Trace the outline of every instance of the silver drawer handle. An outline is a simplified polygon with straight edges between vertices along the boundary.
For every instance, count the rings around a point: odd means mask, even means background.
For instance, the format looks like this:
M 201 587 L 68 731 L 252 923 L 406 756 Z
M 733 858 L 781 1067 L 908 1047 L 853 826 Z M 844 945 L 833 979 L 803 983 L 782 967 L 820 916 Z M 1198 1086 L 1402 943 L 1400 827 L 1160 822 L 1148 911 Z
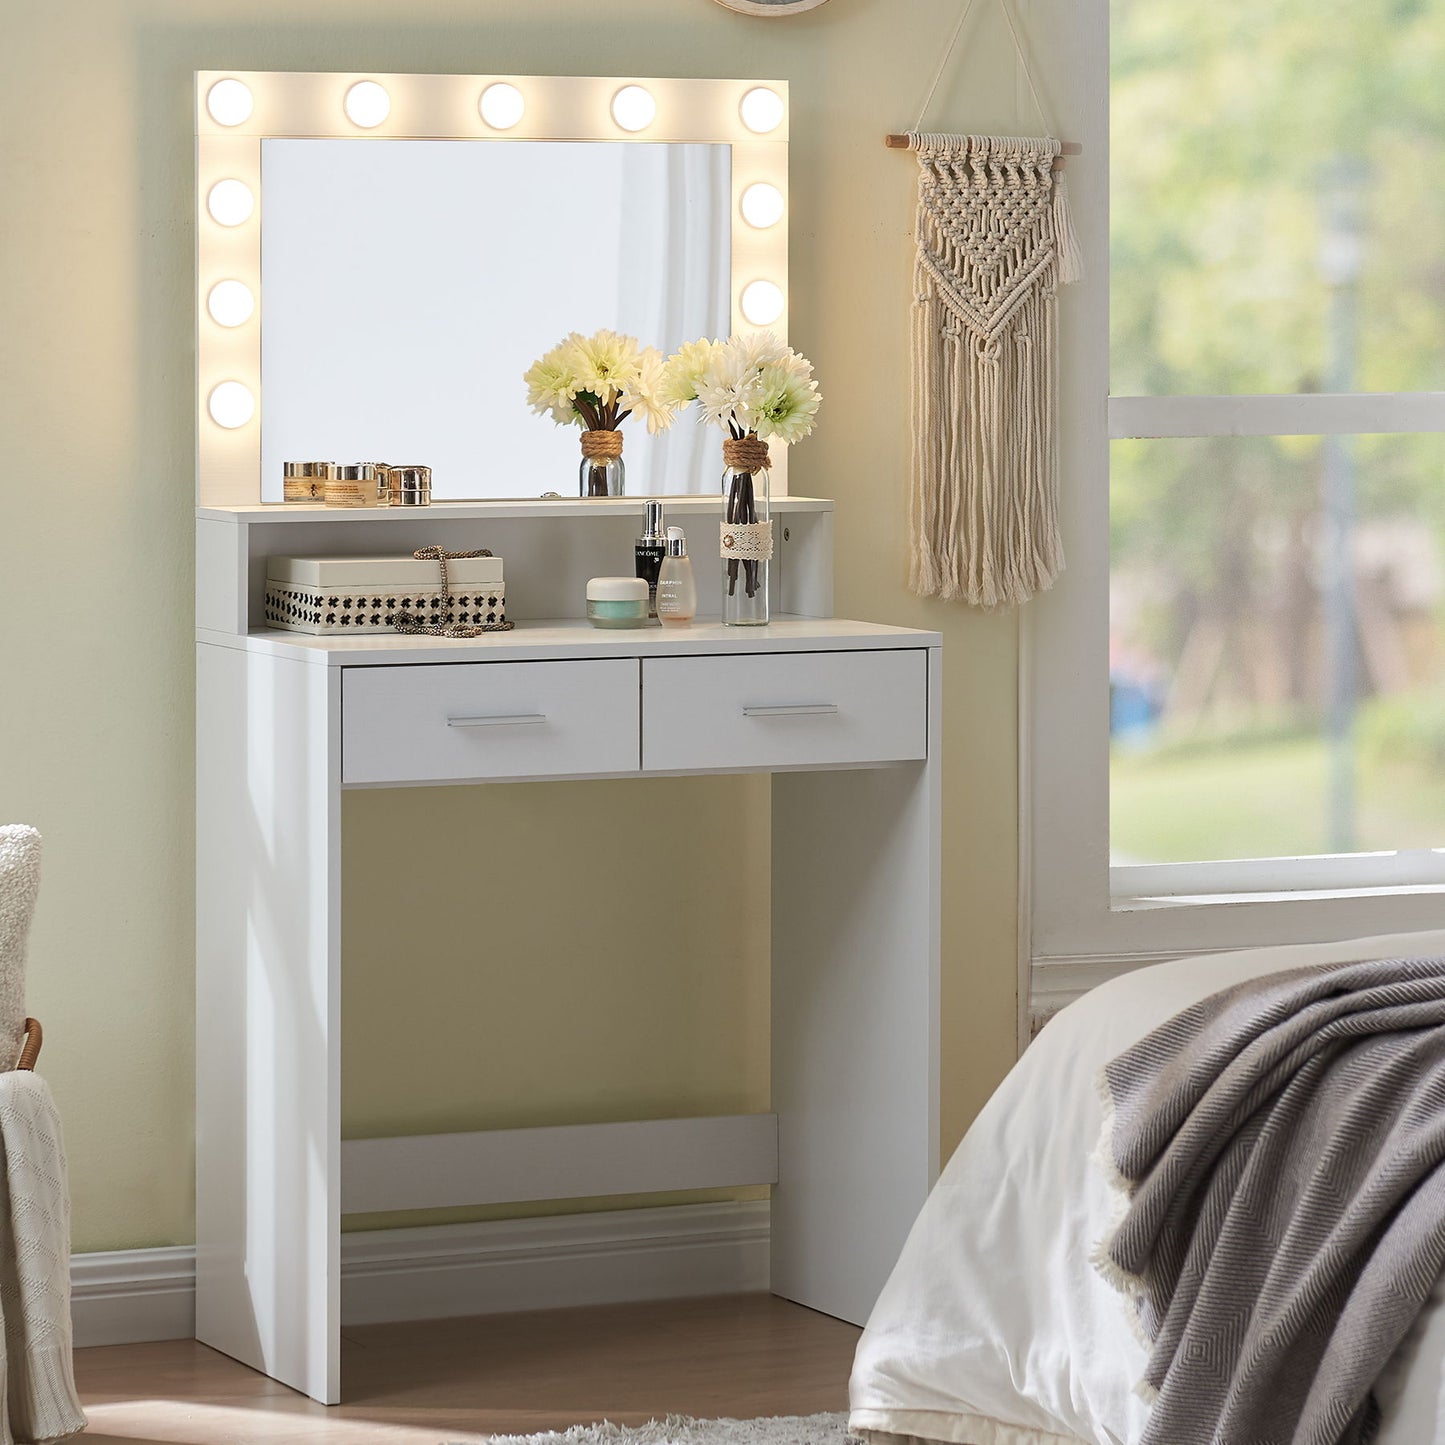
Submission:
M 835 715 L 840 711 L 837 704 L 801 704 L 778 706 L 744 706 L 742 710 L 745 717 L 761 718 L 806 716 Z
M 546 722 L 546 715 L 539 713 L 529 714 L 497 715 L 457 717 L 448 717 L 447 722 L 448 727 L 457 728 L 474 728 L 494 726 L 509 726 L 539 724 Z

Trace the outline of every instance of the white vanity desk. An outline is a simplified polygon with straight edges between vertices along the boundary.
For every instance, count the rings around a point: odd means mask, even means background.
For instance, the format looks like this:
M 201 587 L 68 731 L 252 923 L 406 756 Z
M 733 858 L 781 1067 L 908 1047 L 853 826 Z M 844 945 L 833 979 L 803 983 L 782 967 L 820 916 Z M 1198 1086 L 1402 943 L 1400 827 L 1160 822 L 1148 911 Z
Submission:
M 765 628 L 599 631 L 577 617 L 586 576 L 623 570 L 642 510 L 638 501 L 433 506 L 429 514 L 264 507 L 198 509 L 198 1056 L 197 1337 L 325 1403 L 340 1400 L 342 1213 L 771 1183 L 771 1287 L 775 1293 L 858 1323 L 865 1318 L 938 1169 L 939 635 L 831 618 L 831 503 L 784 497 L 778 504 L 774 596 L 791 612 Z M 343 787 L 749 771 L 772 771 L 772 1113 L 355 1142 L 340 1138 L 342 962 L 340 811 Z M 267 555 L 404 550 L 438 540 L 454 550 L 487 545 L 504 558 L 513 631 L 464 641 L 388 636 L 340 639 L 252 629 Z M 716 524 L 717 498 L 671 498 L 668 512 L 702 542 Z M 703 605 L 717 595 L 717 566 L 697 547 Z

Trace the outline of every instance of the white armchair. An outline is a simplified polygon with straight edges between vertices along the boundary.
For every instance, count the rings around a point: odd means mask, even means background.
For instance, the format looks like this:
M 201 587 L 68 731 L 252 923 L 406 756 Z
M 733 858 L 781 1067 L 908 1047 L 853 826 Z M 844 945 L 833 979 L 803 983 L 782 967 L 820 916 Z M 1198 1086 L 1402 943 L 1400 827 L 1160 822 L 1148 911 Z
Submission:
M 41 1042 L 41 1027 L 25 1013 L 26 953 L 40 881 L 41 836 L 34 828 L 3 825 L 0 829 L 0 1344 L 0 1445 L 61 1439 L 85 1428 L 86 1421 L 74 1386 L 70 1305 L 70 1248 L 68 1184 L 60 1122 L 47 1084 L 32 1070 Z

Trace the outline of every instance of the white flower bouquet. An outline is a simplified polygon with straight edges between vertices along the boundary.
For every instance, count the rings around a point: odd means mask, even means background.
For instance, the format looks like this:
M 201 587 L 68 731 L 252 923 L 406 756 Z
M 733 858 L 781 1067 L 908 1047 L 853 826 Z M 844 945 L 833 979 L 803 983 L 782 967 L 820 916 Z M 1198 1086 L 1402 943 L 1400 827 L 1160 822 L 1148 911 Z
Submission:
M 574 331 L 547 352 L 524 373 L 530 407 L 540 415 L 550 415 L 557 425 L 576 425 L 582 427 L 582 494 L 588 496 L 620 495 L 623 489 L 622 436 L 617 426 L 633 414 L 645 419 L 650 434 L 668 429 L 678 408 L 664 397 L 664 361 L 658 349 L 641 346 L 636 338 L 604 329 L 587 338 Z
M 722 551 L 725 562 L 723 621 L 767 622 L 766 575 L 762 569 L 773 551 L 766 476 L 770 464 L 769 441 L 789 445 L 811 434 L 822 399 L 810 363 L 770 332 L 736 335 L 724 342 L 701 339 L 684 345 L 661 369 L 661 402 L 679 410 L 697 401 L 704 421 L 724 429 L 725 494 Z M 737 584 L 741 576 L 744 594 L 739 598 Z M 763 476 L 761 495 L 755 479 Z

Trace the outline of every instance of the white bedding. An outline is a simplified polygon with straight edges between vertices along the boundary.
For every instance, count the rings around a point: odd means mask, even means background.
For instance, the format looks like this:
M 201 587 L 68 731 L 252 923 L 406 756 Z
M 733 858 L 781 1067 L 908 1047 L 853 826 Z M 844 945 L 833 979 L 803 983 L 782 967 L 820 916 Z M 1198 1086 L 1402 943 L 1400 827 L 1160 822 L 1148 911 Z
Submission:
M 1146 1360 L 1123 1301 L 1090 1267 L 1089 1254 L 1117 1217 L 1117 1203 L 1093 1157 L 1104 1122 L 1095 1080 L 1101 1066 L 1182 1008 L 1237 982 L 1282 969 L 1367 958 L 1445 954 L 1445 931 L 1191 958 L 1141 969 L 1090 992 L 1051 1021 L 986 1106 L 954 1155 L 920 1214 L 860 1340 L 850 1386 L 852 1430 L 974 1445 L 1136 1445 L 1148 1408 L 1133 1392 Z M 1445 1440 L 1445 1290 L 1438 1284 L 1430 1303 L 1377 1389 L 1385 1420 L 1375 1445 L 1420 1445 Z

